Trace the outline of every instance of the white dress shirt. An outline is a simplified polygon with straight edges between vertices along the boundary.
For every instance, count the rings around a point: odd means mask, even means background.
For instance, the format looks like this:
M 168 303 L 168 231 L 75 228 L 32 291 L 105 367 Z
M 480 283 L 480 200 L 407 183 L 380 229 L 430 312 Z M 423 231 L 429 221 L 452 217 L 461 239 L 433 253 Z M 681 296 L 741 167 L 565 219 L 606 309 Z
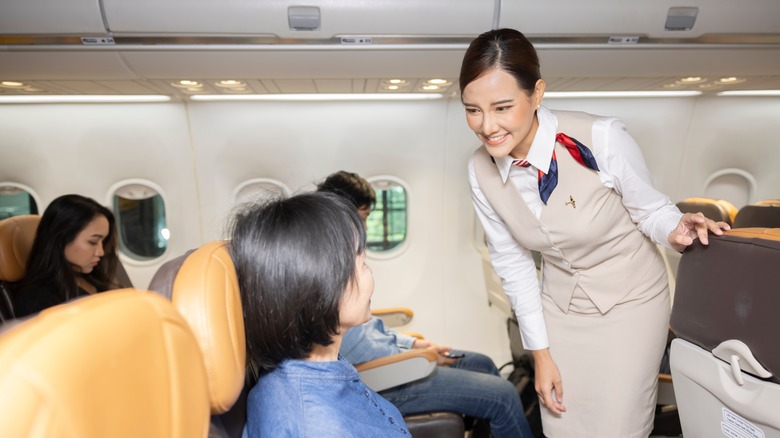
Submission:
M 651 238 L 654 242 L 669 247 L 668 236 L 677 225 L 682 215 L 668 197 L 655 189 L 640 149 L 620 119 L 613 117 L 600 117 L 593 126 L 593 139 L 577 139 L 591 150 L 599 167 L 599 176 L 602 183 L 622 196 L 622 202 L 640 231 Z M 472 160 L 467 164 L 473 203 L 486 235 L 489 253 L 493 266 L 503 283 L 503 288 L 511 303 L 518 320 L 524 347 L 529 350 L 545 349 L 549 346 L 541 303 L 540 288 L 533 259 L 529 250 L 517 243 L 503 221 L 494 210 L 479 187 Z M 510 180 L 538 220 L 543 204 L 540 198 L 538 186 L 538 171 L 548 172 L 557 132 L 558 120 L 550 110 L 542 106 L 537 112 L 539 126 L 526 159 L 532 165 L 528 167 L 511 166 L 514 159 L 510 156 L 494 159 L 503 182 Z

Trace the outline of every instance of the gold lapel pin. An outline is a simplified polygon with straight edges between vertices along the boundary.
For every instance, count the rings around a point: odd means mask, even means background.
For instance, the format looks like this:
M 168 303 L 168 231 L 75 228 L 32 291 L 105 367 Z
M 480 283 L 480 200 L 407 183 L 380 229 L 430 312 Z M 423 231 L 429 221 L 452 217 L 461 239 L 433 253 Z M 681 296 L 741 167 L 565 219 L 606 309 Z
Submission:
M 565 202 L 565 205 L 572 205 L 572 207 L 576 209 L 576 202 L 573 197 L 573 196 L 570 195 L 569 199 L 571 200 L 567 202 Z

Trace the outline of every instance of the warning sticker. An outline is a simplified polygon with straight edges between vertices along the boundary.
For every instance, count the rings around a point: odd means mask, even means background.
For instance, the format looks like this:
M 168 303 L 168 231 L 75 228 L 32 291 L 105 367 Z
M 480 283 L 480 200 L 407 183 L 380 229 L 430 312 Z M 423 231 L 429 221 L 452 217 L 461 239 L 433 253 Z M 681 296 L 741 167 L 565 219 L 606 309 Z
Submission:
M 765 438 L 764 432 L 754 424 L 725 407 L 723 407 L 722 410 L 723 419 L 721 423 L 721 428 L 723 435 L 729 438 Z

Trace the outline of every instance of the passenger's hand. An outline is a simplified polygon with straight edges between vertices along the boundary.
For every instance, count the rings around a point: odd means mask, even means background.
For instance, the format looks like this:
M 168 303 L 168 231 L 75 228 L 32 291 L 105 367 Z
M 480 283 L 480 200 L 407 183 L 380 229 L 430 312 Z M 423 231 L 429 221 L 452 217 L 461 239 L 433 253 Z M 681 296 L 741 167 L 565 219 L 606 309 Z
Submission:
M 668 239 L 670 244 L 676 251 L 681 252 L 697 238 L 706 246 L 708 243 L 708 232 L 718 235 L 722 235 L 724 230 L 729 230 L 730 226 L 724 222 L 716 222 L 707 218 L 700 212 L 698 213 L 685 213 L 680 220 L 676 228 L 669 234 Z
M 437 364 L 440 366 L 451 366 L 457 363 L 457 359 L 448 357 L 450 350 L 451 352 L 451 347 L 447 346 L 442 346 L 431 342 L 427 340 L 417 339 L 412 346 L 414 348 L 426 348 L 435 351 L 437 354 Z
M 560 373 L 549 352 L 550 349 L 532 350 L 535 364 L 535 389 L 541 403 L 555 415 L 559 415 L 567 410 L 563 404 L 563 394 L 562 383 Z

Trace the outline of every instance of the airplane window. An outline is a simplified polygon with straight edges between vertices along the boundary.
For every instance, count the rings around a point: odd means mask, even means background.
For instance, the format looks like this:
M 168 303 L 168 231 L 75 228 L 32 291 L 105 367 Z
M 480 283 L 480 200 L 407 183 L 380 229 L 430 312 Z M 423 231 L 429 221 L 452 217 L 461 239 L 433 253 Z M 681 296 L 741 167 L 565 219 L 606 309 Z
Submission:
M 263 178 L 256 178 L 244 182 L 236 189 L 233 196 L 235 205 L 249 203 L 260 202 L 269 199 L 284 196 L 288 196 L 292 193 L 287 186 L 281 182 L 273 179 Z
M 143 183 L 128 183 L 114 190 L 112 206 L 116 217 L 121 252 L 132 259 L 141 261 L 150 260 L 161 256 L 167 248 L 170 232 L 167 227 L 164 201 L 159 191 Z
M 38 214 L 38 204 L 32 194 L 30 189 L 20 185 L 12 183 L 0 183 L 0 220 L 13 216 L 33 214 Z
M 400 181 L 385 176 L 369 180 L 374 188 L 376 193 L 377 201 L 367 220 L 367 246 L 369 250 L 381 252 L 391 250 L 398 247 L 406 240 L 408 219 L 408 204 L 407 191 Z

